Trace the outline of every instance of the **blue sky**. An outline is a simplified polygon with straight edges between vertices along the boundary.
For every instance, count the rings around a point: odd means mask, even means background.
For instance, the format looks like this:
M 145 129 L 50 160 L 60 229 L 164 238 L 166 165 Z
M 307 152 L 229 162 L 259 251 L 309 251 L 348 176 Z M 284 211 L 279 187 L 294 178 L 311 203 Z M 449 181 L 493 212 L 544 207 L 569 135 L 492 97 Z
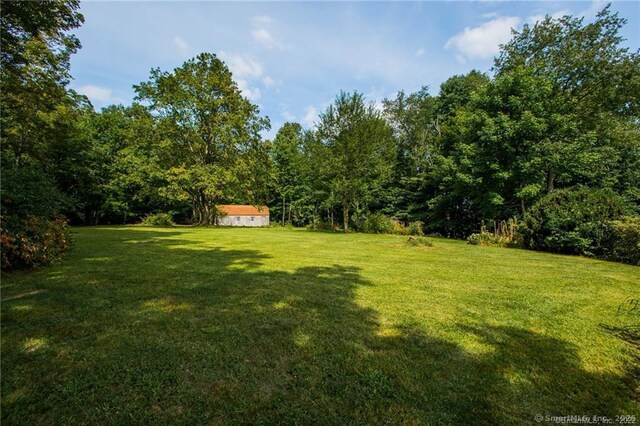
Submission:
M 555 16 L 569 14 L 591 20 L 604 3 L 599 1 L 587 2 L 513 2 L 491 1 L 465 2 L 194 2 L 85 2 L 80 6 L 85 18 L 85 24 L 75 32 L 84 46 L 72 59 L 73 88 L 88 96 L 97 109 L 112 103 L 130 104 L 135 94 L 132 85 L 148 79 L 150 68 L 172 70 L 200 52 L 214 52 L 227 63 L 244 94 L 271 119 L 272 130 L 264 135 L 271 138 L 285 121 L 297 121 L 309 128 L 340 90 L 363 92 L 369 100 L 379 104 L 382 99 L 393 97 L 398 90 L 412 92 L 427 84 L 432 94 L 437 94 L 440 84 L 450 76 L 474 69 L 489 71 L 499 44 L 508 41 L 511 28 L 534 22 L 547 14 Z M 613 2 L 612 8 L 629 21 L 623 32 L 628 47 L 635 51 L 640 46 L 640 3 L 633 1 Z

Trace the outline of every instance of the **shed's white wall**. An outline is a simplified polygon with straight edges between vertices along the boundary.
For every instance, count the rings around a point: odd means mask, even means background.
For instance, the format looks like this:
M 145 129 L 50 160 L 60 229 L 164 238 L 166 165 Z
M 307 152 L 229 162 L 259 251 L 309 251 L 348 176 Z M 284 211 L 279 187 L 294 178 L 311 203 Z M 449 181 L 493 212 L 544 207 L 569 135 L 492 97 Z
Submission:
M 223 226 L 256 227 L 269 226 L 269 216 L 246 216 L 228 215 L 218 219 L 218 225 Z

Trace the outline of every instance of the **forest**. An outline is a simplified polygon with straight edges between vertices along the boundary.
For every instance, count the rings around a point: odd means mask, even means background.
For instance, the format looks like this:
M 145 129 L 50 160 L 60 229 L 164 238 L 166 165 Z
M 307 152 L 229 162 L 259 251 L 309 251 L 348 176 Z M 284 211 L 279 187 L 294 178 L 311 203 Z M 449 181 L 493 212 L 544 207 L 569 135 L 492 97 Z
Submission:
M 63 253 L 70 244 L 68 225 L 133 224 L 162 213 L 175 223 L 189 225 L 214 225 L 219 204 L 268 205 L 273 223 L 337 232 L 415 232 L 461 239 L 477 244 L 509 245 L 561 253 L 587 255 L 640 265 L 640 53 L 625 47 L 619 30 L 627 23 L 606 5 L 592 22 L 569 16 L 545 19 L 514 32 L 510 41 L 503 45 L 492 69 L 451 76 L 438 88 L 424 87 L 415 93 L 401 91 L 378 107 L 359 92 L 341 91 L 309 130 L 294 122 L 285 123 L 270 141 L 262 137 L 271 122 L 243 95 L 227 66 L 215 53 L 203 52 L 174 70 L 151 69 L 147 82 L 134 82 L 136 97 L 131 105 L 113 105 L 96 112 L 88 99 L 70 88 L 70 58 L 82 45 L 71 32 L 84 23 L 76 0 L 58 2 L 3 2 L 1 70 L 2 268 L 27 268 L 44 264 Z

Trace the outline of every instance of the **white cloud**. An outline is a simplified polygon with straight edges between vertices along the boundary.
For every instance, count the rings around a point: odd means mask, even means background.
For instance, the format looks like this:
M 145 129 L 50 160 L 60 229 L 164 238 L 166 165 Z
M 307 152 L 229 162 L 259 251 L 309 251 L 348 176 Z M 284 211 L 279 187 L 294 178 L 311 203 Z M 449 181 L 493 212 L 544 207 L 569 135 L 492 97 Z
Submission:
M 252 18 L 254 25 L 262 25 L 269 24 L 273 22 L 273 20 L 270 16 L 264 15 L 262 16 L 256 16 Z
M 281 116 L 288 122 L 294 122 L 296 119 L 295 115 L 292 114 L 285 110 L 283 112 L 282 110 Z
M 247 81 L 243 79 L 238 79 L 237 82 L 238 87 L 244 96 L 250 100 L 255 102 L 255 101 L 259 100 L 261 96 L 261 92 L 259 88 L 255 87 L 251 87 Z
M 415 52 L 415 56 L 417 57 L 421 57 L 422 56 L 426 53 L 425 49 L 421 47 Z
M 253 38 L 269 49 L 280 49 L 281 47 L 280 43 L 277 42 L 273 36 L 267 29 L 263 28 L 256 28 L 251 33 Z
M 283 46 L 273 35 L 266 27 L 273 22 L 272 18 L 268 16 L 257 16 L 252 19 L 254 27 L 251 33 L 253 39 L 257 41 L 268 49 L 283 49 Z
M 263 85 L 267 88 L 269 88 L 275 85 L 276 83 L 276 82 L 273 78 L 269 76 L 265 76 L 262 80 Z
M 255 86 L 255 81 L 263 76 L 264 71 L 261 63 L 256 60 L 244 55 L 232 54 L 220 50 L 219 55 L 226 64 L 233 75 L 233 78 L 236 82 L 243 95 L 252 101 L 256 101 L 261 98 L 261 90 Z
M 231 71 L 235 78 L 243 79 L 248 78 L 258 78 L 262 76 L 263 72 L 263 67 L 259 62 L 246 56 L 229 54 L 221 50 L 219 55 L 225 62 Z
M 173 40 L 173 43 L 180 53 L 184 53 L 183 54 L 187 52 L 189 48 L 189 44 L 181 37 L 179 36 L 175 36 Z
M 315 122 L 318 118 L 318 113 L 317 109 L 313 106 L 307 106 L 305 109 L 304 115 L 302 119 L 301 120 L 302 124 L 309 128 L 313 126 Z
M 541 22 L 545 19 L 546 15 L 538 14 L 540 15 L 533 15 L 527 18 L 527 23 L 531 25 L 535 25 L 537 22 Z M 570 11 L 566 9 L 563 9 L 558 11 L 551 14 L 549 15 L 554 19 L 558 19 L 565 15 L 571 15 Z
M 577 16 L 582 16 L 589 20 L 594 19 L 598 12 L 604 8 L 607 3 L 603 0 L 593 0 L 588 8 L 578 13 Z
M 366 100 L 373 103 L 374 108 L 381 113 L 384 111 L 384 108 L 382 100 L 386 97 L 383 89 L 374 87 L 371 87 L 370 91 L 364 95 Z
M 519 26 L 521 19 L 517 17 L 499 17 L 474 28 L 467 27 L 462 32 L 455 35 L 448 40 L 444 47 L 447 49 L 455 49 L 462 58 L 488 59 L 499 53 L 499 45 L 508 42 L 511 37 L 511 28 L 515 28 Z
M 113 96 L 113 91 L 109 88 L 92 85 L 84 85 L 76 89 L 77 92 L 88 97 L 92 103 L 107 104 L 121 102 L 122 100 L 118 98 Z

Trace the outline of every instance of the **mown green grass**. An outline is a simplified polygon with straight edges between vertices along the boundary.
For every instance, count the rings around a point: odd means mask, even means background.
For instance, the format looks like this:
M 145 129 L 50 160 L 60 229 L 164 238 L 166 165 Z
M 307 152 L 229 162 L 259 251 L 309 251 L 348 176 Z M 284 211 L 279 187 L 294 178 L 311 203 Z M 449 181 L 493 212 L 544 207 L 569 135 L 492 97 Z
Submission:
M 401 236 L 315 233 L 298 230 L 182 228 L 100 227 L 74 229 L 75 248 L 63 261 L 38 271 L 5 273 L 2 278 L 2 424 L 58 423 L 344 423 L 503 424 L 532 423 L 535 415 L 639 415 L 637 349 L 620 337 L 619 329 L 639 319 L 618 308 L 629 298 L 639 296 L 640 268 L 615 263 L 511 249 L 470 246 L 458 241 L 435 239 L 432 248 L 410 247 Z

